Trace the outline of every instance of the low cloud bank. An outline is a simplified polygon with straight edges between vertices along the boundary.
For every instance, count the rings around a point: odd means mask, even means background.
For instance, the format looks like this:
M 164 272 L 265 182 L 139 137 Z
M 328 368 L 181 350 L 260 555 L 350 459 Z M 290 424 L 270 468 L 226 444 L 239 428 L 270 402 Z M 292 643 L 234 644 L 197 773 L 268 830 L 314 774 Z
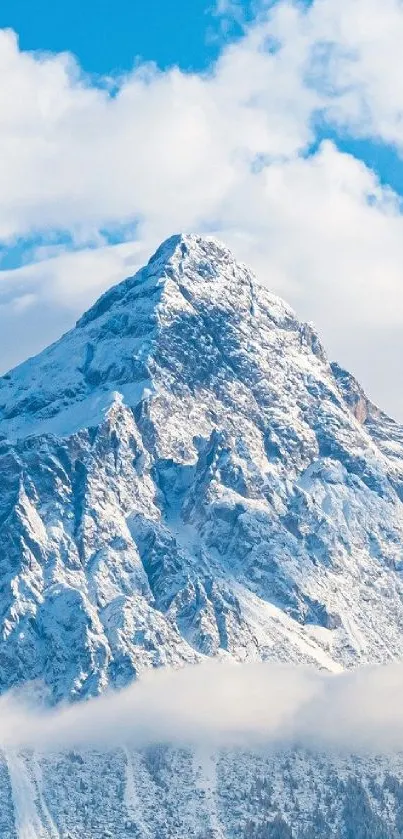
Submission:
M 122 691 L 111 693 L 89 701 L 45 711 L 26 706 L 11 693 L 0 699 L 0 749 L 30 748 L 56 751 L 68 748 L 111 748 L 122 745 L 137 747 L 165 742 L 179 746 L 208 746 L 212 748 L 240 747 L 251 749 L 298 746 L 316 749 L 382 753 L 403 751 L 403 664 L 368 667 L 336 675 L 316 671 L 308 668 L 266 663 L 240 664 L 214 662 L 176 670 L 164 670 L 148 673 L 137 683 Z

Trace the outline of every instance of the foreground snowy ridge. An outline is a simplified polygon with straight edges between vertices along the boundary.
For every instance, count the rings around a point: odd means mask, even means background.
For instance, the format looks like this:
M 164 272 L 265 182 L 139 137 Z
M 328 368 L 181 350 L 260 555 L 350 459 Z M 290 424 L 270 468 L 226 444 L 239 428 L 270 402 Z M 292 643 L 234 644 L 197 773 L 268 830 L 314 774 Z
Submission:
M 305 662 L 334 671 L 364 662 L 389 661 L 403 656 L 402 564 L 403 526 L 403 429 L 371 404 L 353 377 L 328 360 L 314 328 L 299 321 L 288 306 L 257 283 L 249 270 L 218 242 L 196 236 L 175 236 L 164 243 L 143 270 L 106 293 L 57 343 L 0 379 L 0 421 L 1 613 L 0 668 L 1 691 L 35 682 L 51 701 L 95 695 L 110 685 L 121 688 L 148 667 L 199 661 L 206 656 Z M 229 776 L 239 772 L 229 758 L 163 755 L 171 785 L 176 763 L 194 784 L 191 795 L 202 798 L 209 812 L 210 833 L 199 833 L 199 827 L 158 827 L 158 837 L 237 836 L 236 825 L 221 824 L 219 813 Z M 137 824 L 119 835 L 156 836 L 146 799 L 161 770 L 158 759 L 125 754 L 98 758 L 127 785 L 122 801 Z M 60 828 L 61 803 L 41 805 L 39 793 L 31 796 L 48 836 L 82 836 L 80 824 Z M 39 783 L 27 757 L 9 757 L 12 778 L 33 790 Z M 59 758 L 59 778 L 85 760 Z M 272 777 L 254 764 L 247 777 Z M 264 788 L 280 813 L 279 795 Z M 306 771 L 294 768 L 290 776 L 304 778 Z M 56 770 L 41 767 L 44 779 Z

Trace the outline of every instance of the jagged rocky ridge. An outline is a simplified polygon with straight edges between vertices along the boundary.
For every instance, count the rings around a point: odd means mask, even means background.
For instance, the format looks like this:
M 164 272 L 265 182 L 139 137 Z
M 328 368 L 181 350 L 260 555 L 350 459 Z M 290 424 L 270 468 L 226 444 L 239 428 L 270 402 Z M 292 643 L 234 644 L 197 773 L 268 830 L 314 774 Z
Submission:
M 43 683 L 51 701 L 95 695 L 110 685 L 122 687 L 148 667 L 199 661 L 206 656 L 277 659 L 337 670 L 365 662 L 386 661 L 403 656 L 402 562 L 403 528 L 403 429 L 371 404 L 354 378 L 328 360 L 315 329 L 299 321 L 289 307 L 257 283 L 250 271 L 214 240 L 178 235 L 164 243 L 143 270 L 106 293 L 57 343 L 0 379 L 0 574 L 1 585 L 0 690 L 35 682 Z M 270 836 L 293 822 L 296 838 L 306 834 L 284 805 L 259 810 L 259 795 L 245 792 L 243 821 L 227 824 L 218 813 L 229 776 L 239 788 L 244 772 L 228 756 L 212 757 L 202 785 L 204 805 L 209 813 L 210 834 L 166 814 L 171 804 L 155 814 L 160 826 L 137 815 L 123 824 L 124 794 L 114 808 L 122 832 L 100 834 L 100 827 L 87 828 L 87 835 L 182 837 L 189 836 Z M 144 755 L 58 757 L 52 764 L 48 803 L 39 818 L 38 836 L 82 836 L 82 826 L 54 800 L 57 778 L 76 767 L 78 777 L 86 777 L 85 760 L 121 765 L 132 807 L 137 784 L 146 798 L 160 771 Z M 28 756 L 8 756 L 10 777 L 24 780 L 35 803 L 47 768 Z M 361 807 L 387 823 L 385 837 L 395 836 L 398 805 L 392 807 L 387 791 L 375 797 L 365 782 Z M 265 771 L 245 755 L 251 787 L 264 777 L 270 785 L 278 777 L 268 757 Z M 343 817 L 324 813 L 329 836 L 347 836 Z M 169 786 L 184 755 L 162 758 Z M 372 775 L 381 792 L 390 774 L 388 766 Z M 306 766 L 315 774 L 315 758 L 300 756 L 304 769 L 297 777 L 306 781 Z M 319 782 L 310 803 L 326 795 L 326 784 Z M 216 793 L 211 791 L 211 760 L 219 781 Z M 391 776 L 399 797 L 399 761 Z M 350 767 L 351 783 L 360 783 L 355 765 Z M 196 805 L 198 770 L 194 772 L 193 809 Z M 287 803 L 287 773 L 283 771 L 283 799 Z M 278 816 L 283 824 L 267 827 L 267 812 L 272 822 Z

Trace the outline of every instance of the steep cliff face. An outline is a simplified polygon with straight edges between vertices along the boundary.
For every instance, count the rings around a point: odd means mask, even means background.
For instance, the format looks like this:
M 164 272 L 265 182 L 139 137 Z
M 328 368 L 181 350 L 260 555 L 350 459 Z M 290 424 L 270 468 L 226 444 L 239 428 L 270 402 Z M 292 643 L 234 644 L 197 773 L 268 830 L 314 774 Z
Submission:
M 205 656 L 276 659 L 336 670 L 363 662 L 386 661 L 403 656 L 403 429 L 372 405 L 352 376 L 329 362 L 314 328 L 299 322 L 291 309 L 256 282 L 250 271 L 214 240 L 178 235 L 164 243 L 143 270 L 108 292 L 57 343 L 0 379 L 0 691 L 34 681 L 45 688 L 51 701 L 95 695 L 110 685 L 121 688 L 148 667 L 199 661 Z M 196 755 L 156 750 L 137 754 L 59 756 L 40 761 L 31 756 L 9 755 L 1 771 L 5 837 L 25 837 L 22 820 L 37 819 L 36 837 L 114 836 L 203 837 L 324 836 L 322 819 L 330 836 L 345 836 L 355 805 L 368 822 L 371 836 L 393 837 L 401 807 L 400 764 L 366 767 L 328 762 L 321 775 L 316 758 L 297 754 L 273 758 Z M 235 813 L 227 815 L 229 789 L 237 790 Z M 338 810 L 329 803 L 337 785 L 340 792 Z
M 1 607 L 0 688 L 42 678 L 54 699 L 97 693 L 109 684 L 124 685 L 145 667 L 196 660 L 211 654 L 307 661 L 331 669 L 364 661 L 386 660 L 403 654 L 402 555 L 403 430 L 373 407 L 349 374 L 329 364 L 316 332 L 263 287 L 221 244 L 194 236 L 176 236 L 164 243 L 144 269 L 104 295 L 60 341 L 0 379 L 1 487 Z

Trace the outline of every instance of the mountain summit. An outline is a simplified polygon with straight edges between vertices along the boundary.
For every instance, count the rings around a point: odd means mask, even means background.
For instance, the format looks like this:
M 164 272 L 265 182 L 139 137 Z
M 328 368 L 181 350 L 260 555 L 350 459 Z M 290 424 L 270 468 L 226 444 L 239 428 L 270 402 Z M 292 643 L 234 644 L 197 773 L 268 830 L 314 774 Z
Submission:
M 44 684 L 50 702 L 94 695 L 111 686 L 125 686 L 146 668 L 201 660 L 207 656 L 301 662 L 334 671 L 363 662 L 383 662 L 403 657 L 402 567 L 403 523 L 403 429 L 371 404 L 354 378 L 328 360 L 318 335 L 282 301 L 257 283 L 251 272 L 217 241 L 196 236 L 174 236 L 161 246 L 145 268 L 108 292 L 57 343 L 0 378 L 0 512 L 2 536 L 0 547 L 0 690 L 33 682 Z M 113 835 L 183 837 L 171 825 L 165 832 L 150 803 L 150 827 L 121 833 L 115 824 Z M 147 795 L 162 769 L 145 763 L 135 776 Z M 67 815 L 65 836 L 101 836 Z M 49 771 L 67 789 L 73 757 Z M 25 764 L 10 761 L 10 773 L 19 789 Z M 107 777 L 120 778 L 123 769 L 108 763 Z M 137 771 L 126 761 L 128 790 Z M 67 804 L 59 801 L 55 806 L 62 822 Z M 170 785 L 180 758 L 171 758 Z M 292 836 L 281 831 L 250 836 Z M 182 835 L 207 836 L 188 827 Z M 57 835 L 44 827 L 40 837 Z M 74 791 L 77 814 L 81 792 Z M 236 836 L 215 831 L 208 836 Z
M 175 390 L 182 384 L 194 388 L 198 376 L 206 376 L 217 355 L 222 355 L 219 342 L 226 337 L 222 329 L 231 330 L 231 346 L 226 347 L 229 354 L 233 342 L 245 344 L 247 323 L 252 329 L 257 325 L 252 274 L 237 263 L 229 250 L 212 240 L 189 236 L 172 236 L 157 251 L 145 268 L 105 293 L 91 309 L 82 316 L 75 328 L 44 352 L 22 365 L 0 380 L 0 431 L 20 437 L 41 430 L 67 433 L 91 420 L 98 422 L 116 387 L 126 390 L 125 402 L 136 405 L 141 399 L 143 390 L 169 375 Z M 294 315 L 281 301 L 262 290 L 261 303 L 271 320 L 294 320 Z M 234 334 L 241 320 L 245 321 L 242 335 Z M 175 359 L 179 359 L 180 367 L 173 368 Z M 208 318 L 214 309 L 214 321 Z M 230 359 L 223 358 L 228 366 Z

